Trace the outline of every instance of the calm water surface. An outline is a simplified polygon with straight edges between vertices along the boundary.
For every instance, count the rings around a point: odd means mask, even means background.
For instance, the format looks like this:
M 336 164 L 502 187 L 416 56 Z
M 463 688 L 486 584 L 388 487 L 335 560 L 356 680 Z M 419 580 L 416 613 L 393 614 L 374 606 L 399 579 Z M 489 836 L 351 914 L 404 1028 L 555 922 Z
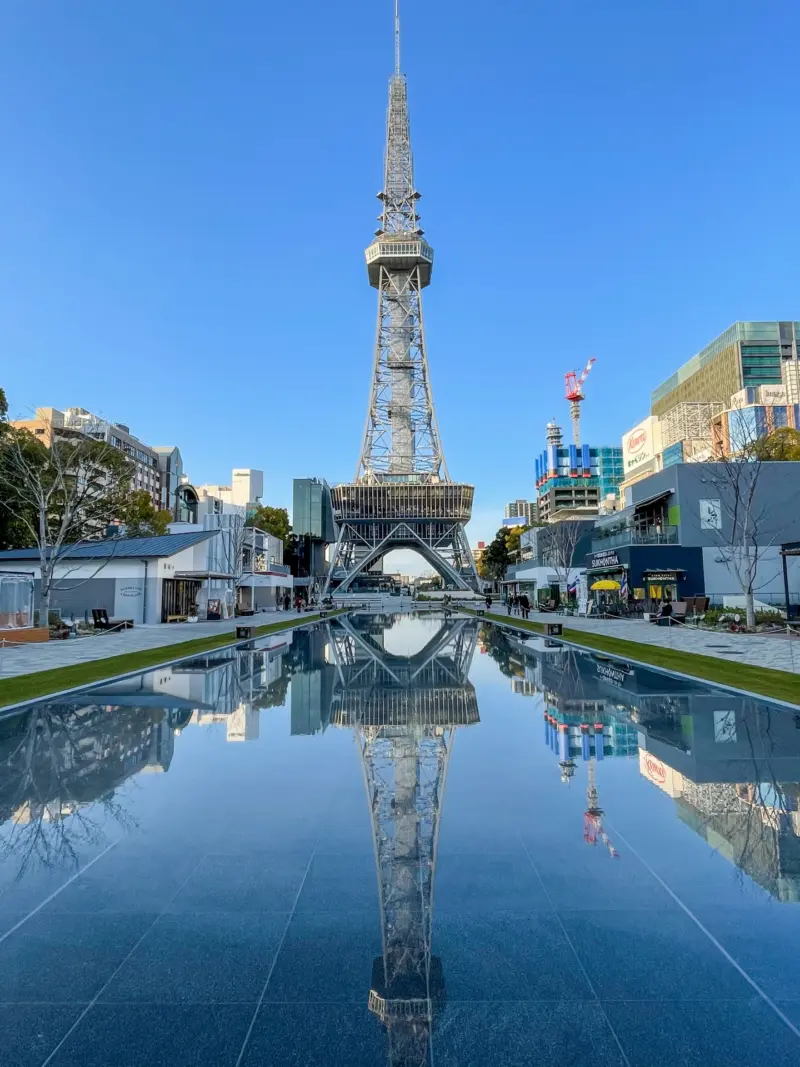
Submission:
M 779 707 L 452 617 L 352 616 L 162 668 L 0 720 L 0 1062 L 5 1067 L 253 1067 L 261 1065 L 376 1067 L 514 1067 L 518 1065 L 613 1067 L 800 1063 L 800 716 Z

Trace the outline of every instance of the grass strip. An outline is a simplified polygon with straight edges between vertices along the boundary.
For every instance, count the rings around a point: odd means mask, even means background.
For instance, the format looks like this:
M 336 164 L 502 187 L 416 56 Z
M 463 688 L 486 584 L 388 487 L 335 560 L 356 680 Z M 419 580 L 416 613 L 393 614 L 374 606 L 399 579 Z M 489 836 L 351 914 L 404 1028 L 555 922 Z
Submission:
M 0 709 L 8 705 L 36 699 L 64 690 L 87 686 L 96 682 L 156 666 L 163 663 L 238 643 L 233 630 L 225 633 L 98 659 L 12 677 L 0 680 Z M 279 631 L 292 629 L 320 619 L 319 614 L 311 614 L 305 617 L 285 622 L 276 622 L 254 628 L 256 637 Z M 329 617 L 343 613 L 346 609 L 328 612 Z
M 616 638 L 563 627 L 563 639 L 591 650 L 601 651 L 625 660 L 631 660 L 696 677 L 698 680 L 730 686 L 768 697 L 797 704 L 800 699 L 800 676 L 788 672 L 741 663 L 734 663 L 720 658 Z M 486 619 L 539 634 L 545 634 L 545 627 L 541 623 L 513 618 L 490 613 L 485 615 Z

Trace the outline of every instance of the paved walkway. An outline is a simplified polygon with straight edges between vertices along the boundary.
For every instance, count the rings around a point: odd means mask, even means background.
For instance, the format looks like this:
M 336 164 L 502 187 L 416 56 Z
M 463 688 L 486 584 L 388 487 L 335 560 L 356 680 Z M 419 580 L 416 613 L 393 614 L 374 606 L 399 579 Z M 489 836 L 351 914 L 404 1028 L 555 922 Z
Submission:
M 0 678 L 9 677 L 51 669 L 123 654 L 176 644 L 185 641 L 234 632 L 236 625 L 264 626 L 273 623 L 289 622 L 302 616 L 307 617 L 308 613 L 270 611 L 255 616 L 210 622 L 180 623 L 136 627 L 121 632 L 103 633 L 83 638 L 52 641 L 45 644 L 24 644 L 11 647 L 0 647 Z
M 800 674 L 800 639 L 777 636 L 719 633 L 703 630 L 687 625 L 659 626 L 640 620 L 583 618 L 531 611 L 530 619 L 541 623 L 559 621 L 567 628 L 618 638 L 633 642 L 670 648 L 680 651 L 710 656 L 738 663 L 743 663 Z M 493 614 L 506 615 L 502 605 L 493 606 Z M 520 616 L 511 616 L 512 621 Z

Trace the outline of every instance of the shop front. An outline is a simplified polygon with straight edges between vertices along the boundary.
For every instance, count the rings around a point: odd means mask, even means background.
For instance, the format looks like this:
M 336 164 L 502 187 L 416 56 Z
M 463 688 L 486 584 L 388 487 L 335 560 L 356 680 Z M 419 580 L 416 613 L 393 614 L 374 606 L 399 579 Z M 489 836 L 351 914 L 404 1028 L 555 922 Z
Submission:
M 592 553 L 587 560 L 587 573 L 589 593 L 598 608 L 609 609 L 616 604 L 627 610 L 646 612 L 657 610 L 660 604 L 704 595 L 704 583 L 702 549 L 667 545 L 661 546 L 629 546 Z M 603 589 L 608 584 L 616 587 Z

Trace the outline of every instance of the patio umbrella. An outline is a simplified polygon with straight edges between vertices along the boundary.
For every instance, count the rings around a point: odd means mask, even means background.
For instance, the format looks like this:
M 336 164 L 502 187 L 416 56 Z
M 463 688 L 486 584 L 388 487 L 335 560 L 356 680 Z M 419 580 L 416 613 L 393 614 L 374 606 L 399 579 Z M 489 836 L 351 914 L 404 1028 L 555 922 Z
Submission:
M 592 584 L 590 588 L 593 590 L 606 590 L 608 591 L 620 589 L 620 583 L 614 580 L 608 579 L 600 579 Z

